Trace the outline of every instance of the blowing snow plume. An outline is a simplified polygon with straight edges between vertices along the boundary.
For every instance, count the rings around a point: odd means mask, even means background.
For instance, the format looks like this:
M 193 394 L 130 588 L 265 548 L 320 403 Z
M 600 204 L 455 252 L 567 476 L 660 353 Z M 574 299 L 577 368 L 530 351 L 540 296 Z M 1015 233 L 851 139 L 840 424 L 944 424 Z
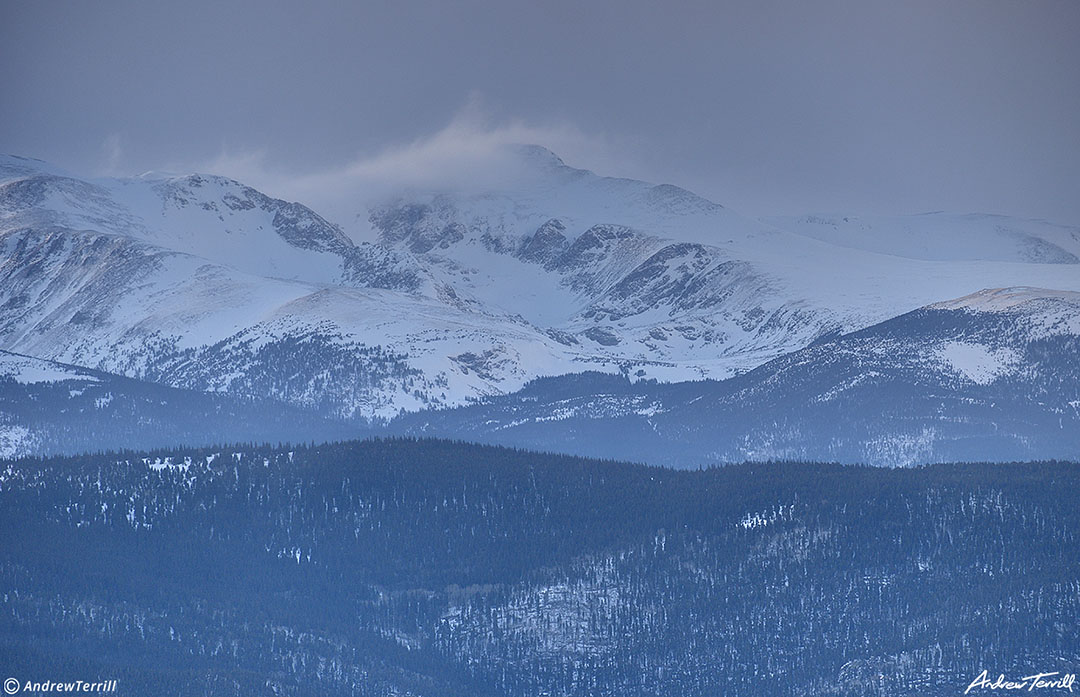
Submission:
M 245 153 L 225 152 L 197 169 L 229 176 L 285 199 L 302 201 L 344 228 L 354 238 L 367 239 L 370 235 L 366 212 L 369 206 L 405 192 L 430 191 L 471 194 L 525 187 L 536 173 L 535 165 L 522 156 L 519 146 L 538 145 L 573 160 L 623 171 L 635 169 L 617 154 L 606 138 L 587 135 L 571 124 L 540 126 L 517 121 L 501 125 L 494 125 L 473 99 L 448 125 L 433 135 L 422 137 L 404 145 L 390 147 L 370 156 L 361 156 L 341 166 L 313 172 L 290 173 L 272 164 L 266 149 Z

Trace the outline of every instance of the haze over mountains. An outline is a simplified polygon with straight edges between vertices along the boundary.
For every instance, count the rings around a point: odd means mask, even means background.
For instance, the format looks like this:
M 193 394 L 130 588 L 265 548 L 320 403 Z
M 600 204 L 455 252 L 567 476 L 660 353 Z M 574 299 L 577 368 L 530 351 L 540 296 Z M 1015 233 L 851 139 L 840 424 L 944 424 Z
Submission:
M 605 455 L 620 442 L 592 429 L 615 414 L 640 442 L 655 444 L 641 456 L 685 465 L 775 456 L 906 464 L 939 459 L 988 459 L 1004 445 L 1015 459 L 1080 456 L 1073 432 L 1080 416 L 1080 382 L 1075 371 L 1080 327 L 1080 228 L 996 216 L 936 214 L 890 218 L 817 217 L 753 220 L 674 186 L 603 177 L 567 166 L 543 147 L 511 148 L 515 176 L 485 192 L 403 191 L 349 220 L 331 221 L 301 204 L 276 200 L 236 181 L 209 175 L 84 179 L 33 159 L 0 158 L 0 349 L 21 356 L 107 373 L 159 386 L 243 401 L 250 412 L 296 410 L 312 420 L 305 436 L 320 439 L 367 432 L 368 422 L 433 408 L 445 410 L 402 417 L 391 428 Z M 0 414 L 5 454 L 79 451 L 89 442 L 66 440 L 56 422 L 31 424 L 9 407 Z M 608 391 L 587 379 L 565 378 L 572 392 L 557 399 L 519 390 L 535 379 L 588 372 L 623 375 L 633 399 L 601 400 Z M 58 378 L 19 369 L 21 378 L 0 379 L 0 394 L 45 388 Z M 76 415 L 110 407 L 97 401 L 69 412 Z M 584 429 L 567 440 L 565 428 Z

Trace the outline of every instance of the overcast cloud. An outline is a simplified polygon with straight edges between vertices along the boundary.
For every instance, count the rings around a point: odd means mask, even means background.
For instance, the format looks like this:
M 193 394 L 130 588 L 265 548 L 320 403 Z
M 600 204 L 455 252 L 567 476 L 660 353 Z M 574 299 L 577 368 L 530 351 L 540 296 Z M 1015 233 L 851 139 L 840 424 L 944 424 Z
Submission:
M 630 0 L 607 2 L 489 2 L 237 3 L 55 2 L 0 3 L 0 151 L 39 157 L 83 173 L 122 174 L 154 169 L 209 169 L 324 206 L 351 194 L 348 188 L 460 183 L 463 170 L 482 180 L 498 143 L 524 141 L 546 144 L 570 164 L 609 174 L 676 183 L 745 213 L 983 211 L 1080 223 L 1080 3 L 1074 0 L 786 1 L 647 3 Z

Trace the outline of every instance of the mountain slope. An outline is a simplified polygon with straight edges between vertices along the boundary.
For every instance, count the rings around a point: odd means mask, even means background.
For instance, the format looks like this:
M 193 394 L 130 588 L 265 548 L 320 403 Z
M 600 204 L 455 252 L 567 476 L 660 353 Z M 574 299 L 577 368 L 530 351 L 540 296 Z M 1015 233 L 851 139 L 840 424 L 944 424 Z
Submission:
M 1080 294 L 1027 288 L 991 290 L 925 308 L 856 332 L 824 340 L 729 380 L 664 385 L 596 375 L 538 381 L 517 393 L 458 410 L 419 413 L 400 418 L 395 426 L 405 432 L 462 437 L 507 445 L 689 466 L 706 463 L 790 458 L 897 465 L 954 460 L 1060 458 L 1080 458 Z
M 357 437 L 363 432 L 357 426 L 322 418 L 307 411 L 272 400 L 257 400 L 174 388 L 6 352 L 0 350 L 0 457 L 10 458 L 37 455 L 73 454 L 122 449 L 143 449 L 185 443 L 193 446 L 229 442 L 319 442 Z

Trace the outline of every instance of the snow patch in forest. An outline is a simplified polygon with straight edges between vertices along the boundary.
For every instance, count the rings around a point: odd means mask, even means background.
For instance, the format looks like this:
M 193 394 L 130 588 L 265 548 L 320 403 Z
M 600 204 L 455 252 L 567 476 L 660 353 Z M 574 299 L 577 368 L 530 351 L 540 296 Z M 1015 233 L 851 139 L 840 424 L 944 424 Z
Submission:
M 993 349 L 981 344 L 950 342 L 942 348 L 939 355 L 942 360 L 951 370 L 980 385 L 990 384 L 1000 377 L 1014 372 L 1020 359 L 1015 350 L 1008 348 Z

